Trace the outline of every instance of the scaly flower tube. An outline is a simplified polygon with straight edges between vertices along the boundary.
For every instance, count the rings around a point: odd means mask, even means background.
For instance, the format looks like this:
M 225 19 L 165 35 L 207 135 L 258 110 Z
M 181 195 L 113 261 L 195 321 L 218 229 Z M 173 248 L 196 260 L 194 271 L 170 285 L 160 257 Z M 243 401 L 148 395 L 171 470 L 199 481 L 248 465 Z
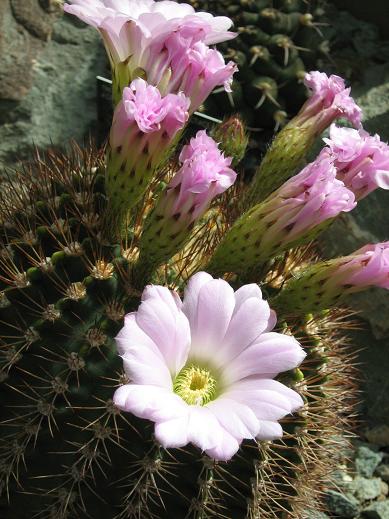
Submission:
M 207 46 L 233 38 L 235 34 L 228 31 L 233 22 L 227 17 L 216 17 L 204 12 L 195 12 L 192 6 L 171 1 L 137 0 L 124 0 L 117 2 L 110 0 L 70 0 L 64 7 L 65 11 L 75 15 L 101 32 L 111 64 L 113 76 L 113 96 L 115 104 L 120 101 L 123 89 L 136 77 L 142 77 L 150 84 L 158 87 L 162 94 L 183 92 L 192 99 L 191 112 L 195 111 L 216 86 L 223 85 L 229 90 L 232 76 L 237 67 L 231 62 L 226 65 L 221 54 Z
M 295 313 L 317 311 L 333 307 L 338 304 L 348 295 L 357 292 L 362 291 L 373 286 L 389 289 L 389 242 L 370 244 L 365 246 L 348 256 L 320 262 L 305 269 L 299 273 L 285 285 L 280 293 L 274 300 L 274 304 L 279 311 Z
M 346 88 L 343 79 L 335 75 L 327 76 L 324 72 L 314 71 L 306 74 L 305 83 L 311 92 L 311 96 L 306 102 L 298 113 L 279 133 L 275 139 L 255 175 L 247 197 L 247 203 L 251 206 L 263 200 L 286 180 L 291 177 L 302 163 L 317 137 L 338 118 L 345 118 L 358 128 L 361 124 L 361 110 L 350 95 L 350 88 Z
M 123 357 L 124 368 L 131 382 L 118 388 L 113 396 L 116 406 L 139 417 L 155 422 L 155 438 L 164 448 L 180 448 L 191 442 L 215 460 L 229 460 L 238 450 L 243 439 L 273 440 L 282 436 L 282 428 L 278 420 L 303 407 L 303 400 L 298 393 L 274 379 L 278 373 L 296 368 L 306 356 L 298 342 L 292 336 L 271 332 L 277 320 L 257 285 L 245 285 L 235 292 L 226 281 L 214 278 L 201 271 L 190 279 L 182 302 L 177 294 L 161 286 L 146 286 L 139 311 L 126 315 L 124 327 L 116 338 L 119 354 Z
M 332 155 L 337 172 L 337 178 L 343 181 L 346 186 L 353 191 L 358 201 L 362 199 L 377 188 L 389 189 L 389 146 L 385 143 L 381 141 L 378 135 L 371 136 L 366 131 L 347 128 L 343 128 L 332 125 L 330 129 L 330 137 L 324 139 L 327 145 L 323 152 Z
M 189 116 L 188 112 L 190 101 L 184 94 L 169 94 L 163 97 L 157 88 L 148 84 L 143 80 L 139 78 L 132 82 L 130 86 L 124 89 L 122 100 L 116 108 L 110 133 L 107 167 L 107 193 L 111 204 L 110 213 L 115 219 L 122 220 L 128 210 L 136 205 L 146 190 L 155 170 L 167 157 L 174 143 L 177 134 L 184 126 Z
M 143 280 L 145 275 L 178 252 L 187 241 L 195 224 L 203 215 L 214 198 L 232 186 L 236 179 L 236 174 L 230 167 L 232 159 L 224 156 L 220 151 L 216 142 L 203 131 L 198 132 L 182 150 L 179 159 L 182 165 L 158 200 L 154 209 L 145 221 L 144 228 L 139 245 L 140 253 L 138 262 L 135 268 L 137 281 Z
M 244 274 L 260 267 L 273 257 L 285 250 L 313 238 L 321 228 L 321 224 L 343 212 L 351 211 L 356 205 L 354 194 L 341 181 L 336 178 L 336 171 L 331 158 L 321 153 L 315 161 L 309 164 L 297 175 L 288 180 L 285 184 L 263 202 L 255 206 L 236 221 L 218 247 L 207 269 L 212 272 L 223 273 L 228 271 Z

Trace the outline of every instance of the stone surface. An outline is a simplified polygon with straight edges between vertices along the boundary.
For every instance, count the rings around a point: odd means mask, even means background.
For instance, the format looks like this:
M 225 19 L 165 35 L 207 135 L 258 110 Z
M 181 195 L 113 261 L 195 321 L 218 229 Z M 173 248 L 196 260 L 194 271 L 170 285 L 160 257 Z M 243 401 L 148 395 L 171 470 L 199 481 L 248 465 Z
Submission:
M 310 511 L 309 513 L 308 511 L 304 517 L 304 519 L 330 519 L 328 515 L 326 513 L 318 511 Z
M 325 494 L 325 501 L 327 505 L 330 512 L 338 516 L 345 518 L 354 518 L 359 512 L 359 503 L 357 499 L 353 496 L 348 494 L 344 494 L 333 490 L 328 490 Z
M 61 147 L 71 139 L 82 141 L 96 124 L 96 75 L 102 73 L 105 67 L 105 57 L 98 33 L 93 29 L 80 24 L 74 17 L 62 16 L 58 0 L 1 0 L 0 5 L 0 167 L 13 167 L 19 161 L 29 157 L 34 145 L 44 149 L 50 146 Z
M 376 475 L 386 482 L 389 482 L 389 465 L 385 464 L 382 464 L 378 466 L 375 472 Z
M 378 498 L 382 493 L 382 482 L 380 478 L 372 478 L 370 479 L 359 476 L 357 476 L 350 485 L 350 492 L 361 502 L 372 500 Z
M 375 470 L 383 458 L 383 453 L 377 452 L 367 445 L 361 445 L 357 447 L 355 454 L 355 469 L 359 475 L 365 478 L 371 478 L 373 475 Z
M 389 519 L 389 500 L 385 500 L 383 501 L 378 501 L 371 504 L 370 506 L 363 510 L 362 517 L 369 519 Z

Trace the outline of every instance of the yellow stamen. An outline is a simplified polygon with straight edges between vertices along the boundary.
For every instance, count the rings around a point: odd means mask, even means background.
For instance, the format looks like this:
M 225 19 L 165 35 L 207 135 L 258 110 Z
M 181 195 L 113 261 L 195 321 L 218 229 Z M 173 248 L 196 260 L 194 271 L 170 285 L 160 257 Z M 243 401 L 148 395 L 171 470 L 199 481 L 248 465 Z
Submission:
M 204 405 L 215 398 L 216 388 L 216 381 L 208 370 L 195 366 L 190 366 L 184 368 L 177 376 L 174 382 L 174 392 L 180 396 L 184 401 L 190 405 Z

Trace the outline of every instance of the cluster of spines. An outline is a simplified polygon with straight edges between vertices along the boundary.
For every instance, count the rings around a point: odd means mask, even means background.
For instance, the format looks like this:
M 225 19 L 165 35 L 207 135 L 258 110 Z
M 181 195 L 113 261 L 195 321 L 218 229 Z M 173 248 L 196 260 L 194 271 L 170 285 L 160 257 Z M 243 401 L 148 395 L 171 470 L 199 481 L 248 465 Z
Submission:
M 311 319 L 307 324 L 288 322 L 285 330 L 296 334 L 310 352 L 299 373 L 292 373 L 283 382 L 296 387 L 309 404 L 303 412 L 284 420 L 285 435 L 283 440 L 270 443 L 245 442 L 237 456 L 228 464 L 213 462 L 191 447 L 165 452 L 153 442 L 152 425 L 119 412 L 111 401 L 114 388 L 124 382 L 112 339 L 120 327 L 125 313 L 137 306 L 140 294 L 131 287 L 130 260 L 136 256 L 135 239 L 118 246 L 108 243 L 102 231 L 101 212 L 105 203 L 104 187 L 99 174 L 100 159 L 95 152 L 78 152 L 70 158 L 52 156 L 46 163 L 40 159 L 31 171 L 10 183 L 10 188 L 3 196 L 1 213 L 2 255 L 0 263 L 2 296 L 0 307 L 2 412 L 0 454 L 1 489 L 7 494 L 9 486 L 13 518 L 19 511 L 12 500 L 18 492 L 36 495 L 36 517 L 43 519 L 70 519 L 87 515 L 136 519 L 170 516 L 172 510 L 185 517 L 196 519 L 215 518 L 277 518 L 287 513 L 297 518 L 304 507 L 314 501 L 315 488 L 311 488 L 312 474 L 329 474 L 323 449 L 331 449 L 331 439 L 349 405 L 349 362 L 343 359 L 345 353 L 333 336 L 334 318 L 331 314 L 319 320 Z M 159 279 L 173 288 L 182 289 L 182 278 L 195 269 L 201 255 L 211 252 L 223 232 L 226 216 L 213 206 L 211 220 L 204 219 L 203 227 L 176 260 L 159 270 Z M 275 277 L 289 277 L 293 261 L 278 262 L 268 277 L 271 286 Z M 227 196 L 222 203 L 224 210 L 228 204 Z

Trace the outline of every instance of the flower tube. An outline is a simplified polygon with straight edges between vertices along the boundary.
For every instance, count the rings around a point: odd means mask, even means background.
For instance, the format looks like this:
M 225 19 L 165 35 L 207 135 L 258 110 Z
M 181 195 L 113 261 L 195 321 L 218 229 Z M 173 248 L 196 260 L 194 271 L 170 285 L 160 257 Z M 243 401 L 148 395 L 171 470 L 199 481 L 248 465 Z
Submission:
M 389 289 L 389 242 L 374 244 L 369 244 L 356 251 L 349 256 L 323 261 L 304 269 L 285 285 L 280 293 L 274 300 L 275 307 L 284 312 L 296 313 L 317 311 L 330 308 L 337 305 L 347 296 L 374 286 Z
M 336 176 L 336 171 L 331 158 L 326 155 L 321 154 L 315 161 L 309 164 L 297 175 L 288 180 L 285 184 L 263 202 L 255 206 L 236 221 L 218 247 L 208 267 L 210 271 L 220 273 L 227 272 L 246 273 L 253 269 L 258 268 L 272 258 L 285 250 L 313 238 L 321 228 L 323 224 L 340 213 L 351 211 L 356 205 L 354 194 Z
M 190 236 L 191 231 L 198 220 L 202 217 L 214 198 L 232 186 L 236 179 L 236 174 L 230 167 L 232 159 L 224 156 L 220 151 L 216 142 L 203 131 L 198 132 L 182 150 L 179 159 L 181 163 L 181 167 L 158 200 L 154 209 L 146 219 L 139 246 L 140 252 L 138 267 L 144 269 L 152 269 L 170 258 L 180 250 Z M 138 272 L 137 277 L 141 278 L 145 277 Z

